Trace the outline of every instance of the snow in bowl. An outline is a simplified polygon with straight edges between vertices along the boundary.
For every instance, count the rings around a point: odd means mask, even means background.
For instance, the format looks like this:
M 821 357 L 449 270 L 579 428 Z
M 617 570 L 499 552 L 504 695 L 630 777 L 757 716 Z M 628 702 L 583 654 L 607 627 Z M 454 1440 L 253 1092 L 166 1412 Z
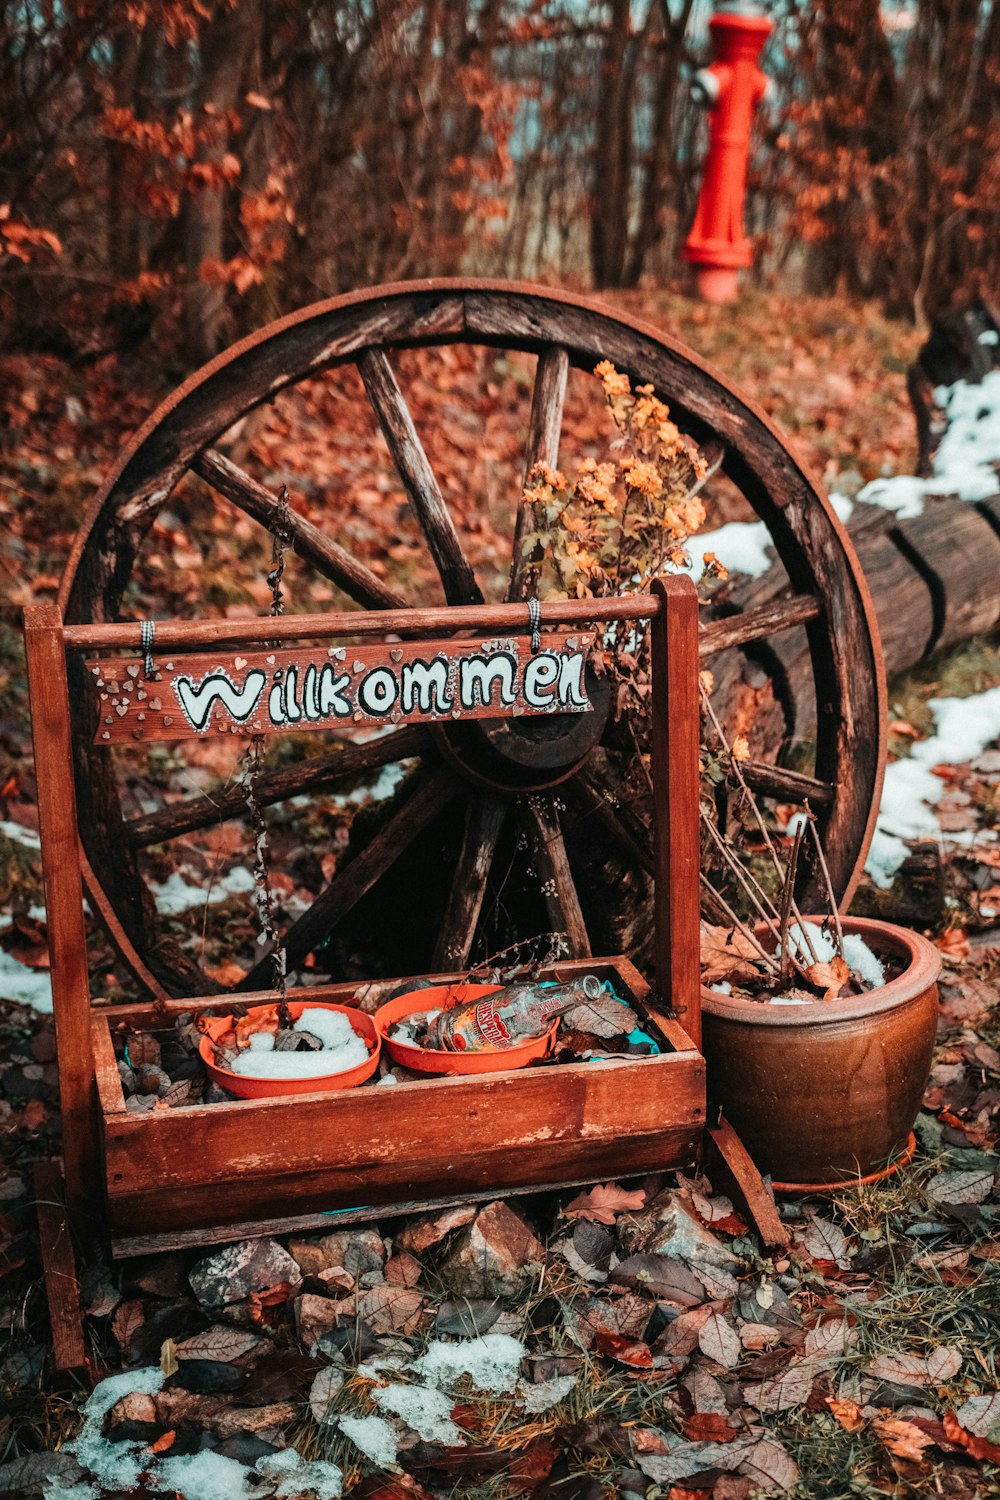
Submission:
M 231 1014 L 206 1020 L 199 1050 L 212 1081 L 235 1096 L 247 1099 L 345 1090 L 365 1082 L 377 1069 L 380 1053 L 380 1036 L 371 1017 L 357 1009 L 316 1001 L 289 1001 L 287 1008 L 293 1027 L 281 1033 L 277 1003 L 253 1007 L 237 1021 Z M 289 1031 L 304 1033 L 321 1042 L 319 1049 L 278 1049 L 279 1038 L 289 1038 Z M 225 1049 L 226 1065 L 219 1058 L 219 1049 Z

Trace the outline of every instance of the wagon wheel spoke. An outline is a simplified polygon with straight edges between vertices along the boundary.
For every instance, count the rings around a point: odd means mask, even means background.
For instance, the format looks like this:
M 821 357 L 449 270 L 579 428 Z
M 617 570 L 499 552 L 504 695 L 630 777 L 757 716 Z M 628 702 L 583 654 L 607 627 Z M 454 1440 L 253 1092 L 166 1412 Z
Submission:
M 600 825 L 629 858 L 635 861 L 650 876 L 655 876 L 655 862 L 650 833 L 639 825 L 636 829 L 626 826 L 620 805 L 605 788 L 583 770 L 565 784 L 566 791 L 579 805 L 581 813 L 577 824 Z
M 523 800 L 522 811 L 533 859 L 540 882 L 552 931 L 565 933 L 568 939 L 571 957 L 590 957 L 591 948 L 558 817 L 551 799 L 533 796 Z
M 337 543 L 329 539 L 310 521 L 291 510 L 285 510 L 270 491 L 216 450 L 209 449 L 201 453 L 192 463 L 191 468 L 218 492 L 244 512 L 273 532 L 279 523 L 290 533 L 292 548 L 299 555 L 350 597 L 367 608 L 401 608 L 407 606 L 407 601 Z
M 467 810 L 462 845 L 455 870 L 451 891 L 432 959 L 432 969 L 436 972 L 464 969 L 467 965 L 499 836 L 506 814 L 507 802 L 497 797 L 471 798 Z
M 762 762 L 745 762 L 740 769 L 751 790 L 762 795 L 794 803 L 808 803 L 816 811 L 827 808 L 833 800 L 833 787 L 821 779 Z
M 732 647 L 747 644 L 795 627 L 819 617 L 822 611 L 820 601 L 813 595 L 794 595 L 708 622 L 702 625 L 699 638 L 699 653 L 704 659 Z
M 523 487 L 527 487 L 530 475 L 536 464 L 544 463 L 554 468 L 557 464 L 559 442 L 569 366 L 568 352 L 561 346 L 548 346 L 538 356 L 533 392 L 523 480 Z M 518 496 L 507 599 L 512 601 L 522 597 L 524 564 L 522 546 L 527 519 L 525 507 Z
M 390 733 L 359 744 L 346 738 L 337 739 L 333 750 L 286 767 L 264 772 L 255 778 L 254 794 L 257 805 L 264 807 L 333 785 L 344 779 L 422 754 L 427 749 L 428 737 L 423 726 L 405 726 Z M 217 794 L 198 796 L 150 814 L 131 819 L 125 824 L 126 836 L 132 848 L 143 848 L 247 814 L 246 800 L 240 786 L 232 786 Z
M 421 777 L 416 789 L 359 854 L 339 872 L 309 907 L 287 930 L 283 941 L 288 971 L 295 969 L 323 940 L 396 860 L 402 852 L 459 791 L 460 785 L 446 770 L 436 770 Z M 272 957 L 268 952 L 236 987 L 241 991 L 252 991 L 269 986 L 273 975 Z
M 385 351 L 370 347 L 359 355 L 357 363 L 367 393 L 427 541 L 442 581 L 446 598 L 450 604 L 473 604 L 483 602 L 483 596 L 463 549 L 451 515 L 444 500 Z

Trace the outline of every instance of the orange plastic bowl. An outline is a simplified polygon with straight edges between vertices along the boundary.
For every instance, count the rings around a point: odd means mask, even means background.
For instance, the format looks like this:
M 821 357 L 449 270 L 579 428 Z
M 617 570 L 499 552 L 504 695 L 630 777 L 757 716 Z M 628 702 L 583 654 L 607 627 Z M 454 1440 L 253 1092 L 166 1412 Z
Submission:
M 543 1036 L 530 1039 L 508 1049 L 477 1052 L 446 1052 L 422 1048 L 393 1039 L 389 1034 L 390 1027 L 409 1015 L 428 1010 L 451 1007 L 497 992 L 502 985 L 460 984 L 432 986 L 400 996 L 386 1003 L 375 1012 L 374 1019 L 386 1051 L 393 1061 L 413 1071 L 431 1074 L 460 1075 L 500 1072 L 520 1068 L 547 1055 L 553 1043 L 558 1025 L 557 1019 Z
M 211 1078 L 216 1084 L 239 1097 L 247 1099 L 337 1091 L 353 1088 L 366 1081 L 377 1069 L 382 1041 L 372 1018 L 360 1010 L 330 1003 L 310 1001 L 288 1003 L 288 1010 L 293 1020 L 298 1020 L 306 1010 L 315 1009 L 339 1012 L 347 1016 L 353 1029 L 365 1042 L 369 1049 L 369 1059 L 354 1068 L 342 1072 L 303 1079 L 270 1079 L 245 1076 L 217 1066 L 213 1059 L 212 1044 L 232 1026 L 232 1015 L 218 1016 L 208 1020 L 199 1047 L 200 1055 Z M 247 1013 L 247 1018 L 258 1017 L 263 1021 L 274 1016 L 277 1004 L 252 1007 Z

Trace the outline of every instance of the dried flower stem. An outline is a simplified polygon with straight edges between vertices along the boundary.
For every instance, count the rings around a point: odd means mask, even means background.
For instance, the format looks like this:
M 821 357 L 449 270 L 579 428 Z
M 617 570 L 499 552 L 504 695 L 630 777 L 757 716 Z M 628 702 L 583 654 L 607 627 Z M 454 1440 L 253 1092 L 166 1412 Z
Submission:
M 780 976 L 782 984 L 786 983 L 791 974 L 794 961 L 792 957 L 789 929 L 792 906 L 792 894 L 800 850 L 803 840 L 804 828 L 800 825 L 795 834 L 788 862 L 782 896 L 779 930 L 780 958 Z M 799 917 L 798 922 L 799 931 L 805 936 L 804 925 Z M 813 951 L 813 960 L 817 961 Z
M 805 803 L 805 813 L 814 841 L 820 866 L 826 887 L 828 902 L 836 937 L 836 951 L 839 958 L 844 959 L 843 944 L 843 929 L 828 866 L 819 833 L 816 818 L 808 802 Z
M 761 959 L 776 973 L 780 972 L 777 959 L 764 948 L 755 934 L 737 915 L 708 879 L 704 872 L 700 872 L 701 883 L 710 901 L 725 918 L 757 951 Z
M 762 920 L 780 945 L 780 931 L 773 918 L 779 918 L 779 913 L 744 865 L 740 862 L 729 848 L 711 820 L 702 812 L 702 824 L 708 830 L 721 854 L 729 865 L 745 893 L 754 906 Z M 804 968 L 796 956 L 792 953 L 791 960 L 794 967 L 803 979 L 807 978 Z M 772 914 L 768 913 L 762 901 L 771 905 Z
M 778 875 L 784 880 L 785 871 L 771 836 L 752 792 L 743 775 L 738 762 L 732 755 L 731 746 L 703 685 L 698 686 L 703 704 L 719 739 L 730 756 L 731 769 L 746 796 L 754 818 Z M 818 955 L 813 947 L 807 927 L 794 899 L 790 892 L 790 909 L 802 930 L 805 942 L 813 962 L 818 962 Z

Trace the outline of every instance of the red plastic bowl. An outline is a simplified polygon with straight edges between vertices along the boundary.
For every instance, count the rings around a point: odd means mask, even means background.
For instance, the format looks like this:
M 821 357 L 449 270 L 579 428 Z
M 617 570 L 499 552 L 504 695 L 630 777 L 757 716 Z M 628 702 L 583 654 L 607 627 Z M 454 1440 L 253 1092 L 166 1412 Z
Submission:
M 451 1007 L 497 992 L 502 986 L 481 984 L 459 983 L 447 985 L 432 986 L 397 997 L 378 1008 L 374 1017 L 384 1048 L 393 1061 L 413 1071 L 431 1074 L 462 1075 L 507 1071 L 520 1068 L 547 1055 L 553 1043 L 558 1025 L 557 1019 L 543 1036 L 530 1039 L 511 1048 L 476 1052 L 446 1052 L 418 1047 L 392 1038 L 388 1033 L 391 1027 L 409 1015 L 428 1010 Z
M 365 1042 L 370 1051 L 367 1061 L 343 1072 L 301 1079 L 270 1079 L 245 1076 L 217 1066 L 213 1060 L 212 1043 L 232 1027 L 232 1015 L 217 1016 L 208 1020 L 199 1047 L 200 1055 L 211 1078 L 216 1084 L 239 1097 L 247 1099 L 338 1091 L 352 1088 L 366 1081 L 376 1070 L 380 1058 L 381 1039 L 372 1018 L 360 1010 L 330 1003 L 312 1001 L 288 1002 L 288 1010 L 293 1020 L 298 1020 L 306 1010 L 315 1009 L 339 1012 L 347 1016 L 353 1029 Z M 278 1005 L 270 1004 L 251 1008 L 247 1013 L 247 1018 L 258 1017 L 263 1021 L 274 1016 Z

